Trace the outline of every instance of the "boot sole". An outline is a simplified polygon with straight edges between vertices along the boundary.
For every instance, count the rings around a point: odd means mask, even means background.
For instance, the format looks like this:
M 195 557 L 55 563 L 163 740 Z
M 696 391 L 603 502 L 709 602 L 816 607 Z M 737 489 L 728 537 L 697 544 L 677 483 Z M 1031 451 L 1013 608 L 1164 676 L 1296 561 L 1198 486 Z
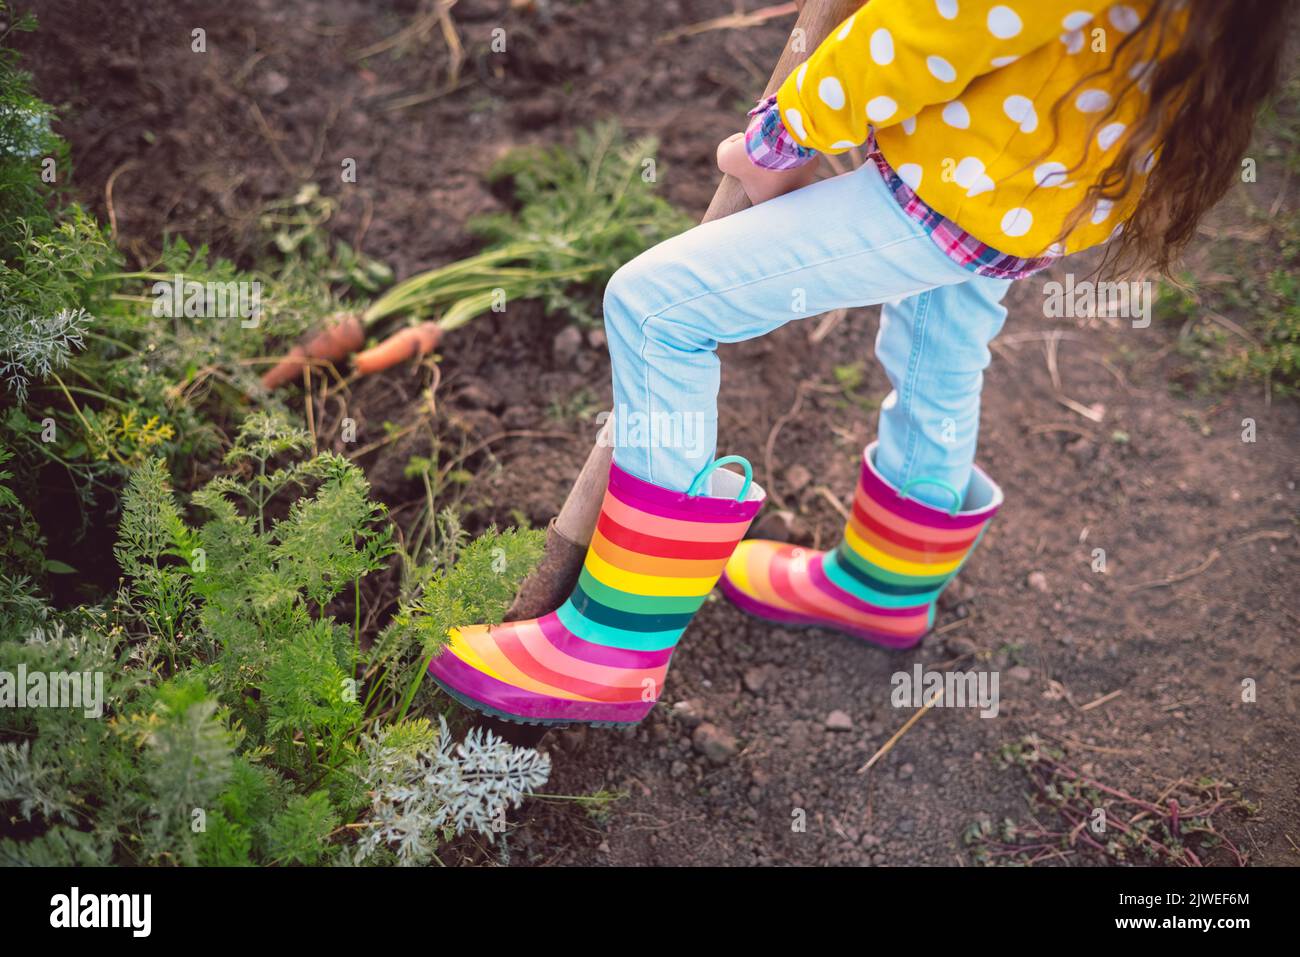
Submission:
M 641 722 L 592 721 L 561 718 L 552 719 L 544 718 L 529 718 L 511 714 L 489 706 L 451 687 L 429 672 L 428 677 L 447 695 L 469 710 L 518 725 L 542 727 L 558 730 L 575 725 L 581 725 L 590 727 L 618 729 L 638 726 Z
M 864 641 L 890 651 L 903 651 L 912 649 L 919 645 L 930 631 L 914 639 L 900 639 L 885 634 L 842 626 L 830 621 L 801 615 L 767 605 L 743 593 L 730 584 L 724 576 L 718 583 L 719 589 L 732 605 L 751 617 L 781 625 L 809 629 L 814 628 L 834 632 Z

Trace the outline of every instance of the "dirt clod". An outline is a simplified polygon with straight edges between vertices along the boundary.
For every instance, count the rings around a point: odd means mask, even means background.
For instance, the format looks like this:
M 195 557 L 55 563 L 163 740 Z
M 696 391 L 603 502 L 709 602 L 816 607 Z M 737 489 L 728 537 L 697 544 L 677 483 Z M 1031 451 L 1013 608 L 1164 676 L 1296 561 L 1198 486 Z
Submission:
M 473 381 L 460 388 L 456 396 L 458 404 L 468 409 L 491 409 L 499 406 L 499 400 L 483 382 Z
M 791 493 L 798 493 L 808 485 L 812 477 L 810 470 L 802 464 L 796 463 L 788 468 L 785 473 L 786 485 Z
M 973 656 L 978 650 L 978 645 L 972 640 L 966 637 L 958 635 L 949 637 L 945 643 L 945 647 L 948 653 L 954 657 Z
M 1096 457 L 1097 447 L 1090 439 L 1081 436 L 1070 442 L 1066 447 L 1067 453 L 1080 465 L 1084 465 L 1090 462 Z
M 698 703 L 692 700 L 682 700 L 673 705 L 671 713 L 674 719 L 678 720 L 688 728 L 696 728 L 703 720 L 703 714 Z
M 583 346 L 583 339 L 580 330 L 575 326 L 566 326 L 557 333 L 553 339 L 552 348 L 554 360 L 559 365 L 569 365 L 575 360 Z
M 695 750 L 713 764 L 723 764 L 735 756 L 738 750 L 738 745 L 734 736 L 713 724 L 707 722 L 699 725 L 692 736 L 692 743 Z
M 853 722 L 851 716 L 843 710 L 836 709 L 830 712 L 827 716 L 824 723 L 827 730 L 838 732 L 845 732 L 853 730 Z
M 798 542 L 806 535 L 806 526 L 793 512 L 786 510 L 774 509 L 769 512 L 762 513 L 751 529 L 751 537 L 784 542 Z

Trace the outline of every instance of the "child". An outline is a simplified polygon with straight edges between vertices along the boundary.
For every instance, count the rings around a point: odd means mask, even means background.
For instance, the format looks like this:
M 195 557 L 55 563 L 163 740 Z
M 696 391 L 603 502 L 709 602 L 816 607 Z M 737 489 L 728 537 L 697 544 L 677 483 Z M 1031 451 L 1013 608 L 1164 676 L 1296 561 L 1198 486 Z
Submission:
M 1121 261 L 1166 269 L 1233 177 L 1259 105 L 1273 86 L 1286 34 L 1286 5 L 1265 0 L 1007 0 L 872 0 L 843 22 L 718 151 L 719 167 L 739 179 L 756 206 L 661 243 L 618 271 L 605 292 L 605 319 L 613 370 L 617 444 L 608 489 L 580 580 L 563 607 L 537 620 L 455 629 L 429 672 L 447 691 L 478 710 L 529 722 L 635 723 L 657 701 L 676 641 L 715 582 L 738 607 L 767 619 L 834 628 L 891 647 L 911 647 L 932 627 L 936 597 L 968 558 L 1003 500 L 998 484 L 975 464 L 982 373 L 1007 312 L 1001 303 L 1011 283 L 1107 239 Z M 794 319 L 867 304 L 883 304 L 875 351 L 894 388 L 881 407 L 877 438 L 864 452 L 852 513 L 839 546 L 827 553 L 743 537 L 764 496 L 736 455 L 714 461 L 719 364 L 715 345 L 760 336 Z M 871 158 L 856 171 L 811 184 L 820 152 L 838 153 L 863 143 Z M 718 465 L 739 460 L 745 478 Z

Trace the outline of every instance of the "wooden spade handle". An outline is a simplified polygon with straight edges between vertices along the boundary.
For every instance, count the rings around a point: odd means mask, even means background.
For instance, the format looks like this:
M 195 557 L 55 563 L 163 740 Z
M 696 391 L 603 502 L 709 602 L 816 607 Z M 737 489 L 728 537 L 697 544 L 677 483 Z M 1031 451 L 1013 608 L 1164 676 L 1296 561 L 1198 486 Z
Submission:
M 808 0 L 801 5 L 795 25 L 780 56 L 763 93 L 763 97 L 775 93 L 796 66 L 808 57 L 832 30 L 863 4 L 862 0 Z M 708 222 L 725 217 L 748 207 L 750 203 L 739 181 L 725 174 L 701 222 Z

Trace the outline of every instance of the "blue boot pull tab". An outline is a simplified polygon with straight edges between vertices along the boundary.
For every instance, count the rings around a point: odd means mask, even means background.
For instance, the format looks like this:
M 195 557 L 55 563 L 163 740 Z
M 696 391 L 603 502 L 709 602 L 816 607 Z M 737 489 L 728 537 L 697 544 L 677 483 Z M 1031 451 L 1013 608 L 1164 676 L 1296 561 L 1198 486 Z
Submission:
M 926 484 L 937 486 L 950 493 L 953 497 L 953 504 L 947 513 L 951 516 L 955 516 L 959 510 L 962 502 L 962 495 L 950 484 L 943 480 L 919 477 L 910 480 L 903 485 L 898 494 L 903 498 L 907 498 L 909 490 L 915 485 Z
M 700 487 L 712 472 L 721 466 L 732 463 L 736 463 L 742 466 L 745 478 L 736 501 L 743 502 L 746 498 L 753 480 L 751 463 L 744 457 L 737 455 L 729 455 L 717 459 L 702 469 L 693 480 L 686 493 L 689 496 L 698 496 Z

